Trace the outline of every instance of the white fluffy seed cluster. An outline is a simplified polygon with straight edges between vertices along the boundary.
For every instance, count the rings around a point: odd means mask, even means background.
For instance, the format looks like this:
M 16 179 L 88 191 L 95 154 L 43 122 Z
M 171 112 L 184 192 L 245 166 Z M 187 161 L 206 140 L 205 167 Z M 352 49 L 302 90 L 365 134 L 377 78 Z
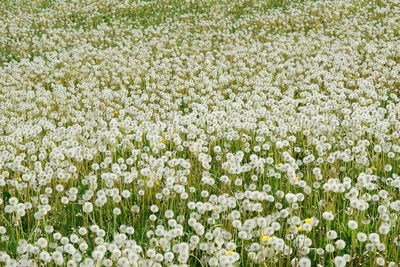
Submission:
M 265 265 L 320 266 L 373 265 L 394 267 L 399 265 L 400 161 L 400 42 L 398 22 L 400 15 L 400 1 L 324 1 L 293 3 L 277 7 L 270 1 L 137 1 L 59 1 L 0 2 L 0 64 L 0 265 L 9 266 L 246 266 Z

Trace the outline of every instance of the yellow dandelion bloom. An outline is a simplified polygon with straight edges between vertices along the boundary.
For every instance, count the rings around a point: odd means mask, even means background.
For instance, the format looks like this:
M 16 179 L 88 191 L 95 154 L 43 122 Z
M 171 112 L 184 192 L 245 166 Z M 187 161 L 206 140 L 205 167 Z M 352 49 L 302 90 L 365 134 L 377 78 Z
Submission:
M 371 166 L 370 169 L 374 171 L 378 170 L 377 169 L 375 166 Z
M 312 221 L 311 218 L 306 218 L 305 221 L 305 223 L 312 224 L 314 223 Z
M 161 142 L 164 143 L 167 141 L 164 139 L 162 139 Z
M 156 180 L 158 181 L 155 181 L 156 186 L 157 185 L 160 185 L 160 181 Z
M 18 182 L 22 182 L 22 178 L 21 177 L 17 177 L 15 178 Z
M 296 178 L 299 182 L 301 179 L 298 175 Z
M 279 166 L 282 166 L 284 164 L 282 163 L 278 163 Z
M 261 241 L 268 241 L 270 238 L 270 236 L 266 235 L 265 235 L 261 237 Z
M 235 252 L 232 250 L 228 250 L 227 253 L 229 255 L 233 254 Z
M 297 228 L 298 232 L 303 232 L 304 231 L 303 226 L 300 226 Z
M 119 113 L 118 109 L 117 111 L 116 109 L 113 113 L 116 115 L 120 114 Z

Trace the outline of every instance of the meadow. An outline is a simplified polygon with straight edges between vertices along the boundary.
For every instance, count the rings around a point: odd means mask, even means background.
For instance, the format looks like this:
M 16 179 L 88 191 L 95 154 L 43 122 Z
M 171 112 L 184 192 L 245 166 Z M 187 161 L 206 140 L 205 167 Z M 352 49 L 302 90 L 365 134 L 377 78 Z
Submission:
M 399 0 L 121 0 L 5 0 L 0 2 L 0 163 L 0 266 L 107 266 L 181 267 L 188 266 L 277 266 L 281 267 L 336 266 L 379 266 L 398 267 L 400 263 L 400 6 Z

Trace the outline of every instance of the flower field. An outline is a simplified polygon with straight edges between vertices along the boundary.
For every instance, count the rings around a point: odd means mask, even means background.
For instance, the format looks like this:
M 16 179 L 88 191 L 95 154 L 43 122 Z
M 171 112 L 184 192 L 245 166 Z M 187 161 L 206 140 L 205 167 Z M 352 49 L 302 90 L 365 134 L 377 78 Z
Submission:
M 152 266 L 264 266 L 294 267 L 323 266 L 400 266 L 400 0 L 124 0 L 5 0 L 0 2 L 0 163 L 0 266 Z

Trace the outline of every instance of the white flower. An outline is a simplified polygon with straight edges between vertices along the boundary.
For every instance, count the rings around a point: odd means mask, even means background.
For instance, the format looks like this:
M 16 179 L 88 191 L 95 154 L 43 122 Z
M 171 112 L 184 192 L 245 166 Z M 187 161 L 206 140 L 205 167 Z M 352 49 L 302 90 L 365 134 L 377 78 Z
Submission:
M 385 258 L 381 257 L 377 257 L 376 260 L 376 264 L 379 266 L 384 266 L 386 261 L 385 262 Z
M 367 239 L 368 238 L 366 234 L 361 232 L 360 232 L 358 233 L 357 234 L 357 238 L 359 242 L 365 242 Z
M 293 203 L 297 201 L 297 197 L 296 195 L 291 193 L 287 193 L 285 196 L 285 199 L 288 201 L 286 202 Z
M 371 242 L 378 243 L 380 239 L 378 234 L 376 233 L 370 233 L 369 235 L 369 239 Z
M 329 230 L 327 233 L 328 240 L 329 239 L 336 239 L 337 237 L 337 232 L 333 230 Z
M 113 215 L 120 215 L 121 214 L 121 210 L 120 209 L 116 207 L 116 208 L 113 209 Z
M 335 243 L 337 249 L 339 250 L 343 250 L 345 248 L 346 244 L 344 240 L 339 239 L 339 241 L 338 239 Z
M 310 267 L 311 265 L 311 260 L 308 258 L 301 258 L 298 262 L 298 266 L 301 267 Z
M 379 233 L 386 235 L 389 233 L 390 229 L 390 225 L 383 223 L 379 226 Z
M 325 248 L 326 252 L 331 253 L 335 251 L 335 249 L 333 245 L 331 244 L 327 244 Z
M 93 204 L 89 202 L 86 202 L 83 206 L 83 208 L 82 208 L 84 212 L 89 213 L 91 213 L 93 210 Z
M 349 220 L 348 223 L 348 227 L 353 230 L 357 229 L 358 228 L 358 224 L 357 222 L 353 220 Z
M 344 257 L 340 256 L 336 256 L 334 259 L 334 263 L 336 267 L 342 267 L 346 266 L 346 259 L 345 261 Z
M 322 215 L 322 216 L 325 220 L 332 221 L 334 218 L 334 216 L 332 212 L 324 212 Z

